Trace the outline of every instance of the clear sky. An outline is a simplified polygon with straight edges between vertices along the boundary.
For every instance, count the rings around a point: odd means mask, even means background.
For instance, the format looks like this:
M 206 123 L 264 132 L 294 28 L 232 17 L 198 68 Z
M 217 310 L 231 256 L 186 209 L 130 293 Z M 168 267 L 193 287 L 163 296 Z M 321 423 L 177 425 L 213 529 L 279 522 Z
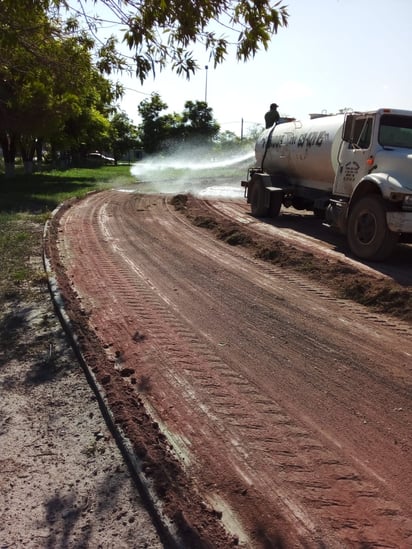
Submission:
M 142 87 L 138 79 L 125 77 L 119 78 L 127 88 L 125 96 L 119 106 L 138 124 L 137 104 L 152 92 L 158 92 L 169 108 L 167 112 L 183 112 L 185 100 L 205 100 L 207 72 L 207 101 L 222 129 L 240 133 L 242 118 L 245 131 L 251 124 L 262 123 L 264 114 L 272 102 L 278 102 L 280 114 L 303 118 L 314 112 L 336 112 L 344 107 L 359 110 L 381 107 L 396 107 L 412 110 L 412 57 L 412 0 L 285 0 L 289 13 L 288 26 L 279 30 L 267 52 L 262 51 L 247 63 L 237 62 L 233 56 L 215 70 L 202 49 L 198 58 L 201 69 L 190 81 L 164 70 L 155 79 L 149 78 Z

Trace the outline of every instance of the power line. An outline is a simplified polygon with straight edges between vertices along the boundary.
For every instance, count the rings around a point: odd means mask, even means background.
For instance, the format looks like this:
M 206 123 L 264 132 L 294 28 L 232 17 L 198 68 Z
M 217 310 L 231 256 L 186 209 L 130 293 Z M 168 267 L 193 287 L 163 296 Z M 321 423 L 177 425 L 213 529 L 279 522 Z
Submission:
M 153 94 L 145 92 L 144 92 L 131 88 L 123 86 L 123 89 L 135 92 L 140 94 L 149 96 Z

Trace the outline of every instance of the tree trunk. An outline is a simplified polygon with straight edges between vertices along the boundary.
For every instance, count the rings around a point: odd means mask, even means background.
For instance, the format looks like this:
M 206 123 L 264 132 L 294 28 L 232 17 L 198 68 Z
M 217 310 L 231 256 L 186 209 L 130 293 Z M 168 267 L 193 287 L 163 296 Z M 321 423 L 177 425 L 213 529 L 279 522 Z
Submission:
M 24 166 L 24 172 L 26 175 L 30 175 L 34 173 L 34 162 L 31 160 L 27 160 L 23 162 Z
M 36 138 L 35 145 L 36 159 L 37 165 L 41 165 L 43 161 L 42 154 L 43 142 L 43 138 L 38 138 L 37 140 Z
M 15 175 L 15 164 L 13 163 L 6 163 L 5 161 L 5 177 L 8 178 L 13 178 Z
M 5 173 L 6 177 L 13 177 L 15 173 L 16 142 L 17 142 L 16 136 L 14 134 L 10 134 L 6 132 L 0 132 L 0 144 L 2 148 L 5 165 Z
M 35 150 L 35 140 L 30 137 L 21 137 L 20 142 L 20 146 L 21 154 L 24 166 L 24 170 L 27 175 L 32 174 L 34 170 L 34 165 L 33 161 Z

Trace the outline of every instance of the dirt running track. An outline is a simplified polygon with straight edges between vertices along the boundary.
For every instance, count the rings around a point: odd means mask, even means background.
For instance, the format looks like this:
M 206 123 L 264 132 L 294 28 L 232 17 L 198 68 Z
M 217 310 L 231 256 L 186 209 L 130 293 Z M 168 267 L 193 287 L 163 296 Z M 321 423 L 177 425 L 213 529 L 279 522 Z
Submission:
M 243 250 L 215 240 L 207 231 L 194 227 L 171 206 L 167 198 L 110 191 L 90 196 L 65 211 L 60 220 L 58 243 L 61 264 L 71 284 L 65 286 L 63 273 L 59 274 L 69 313 L 75 316 L 75 301 L 81 306 L 84 322 L 106 355 L 97 359 L 89 350 L 90 362 L 137 453 L 147 462 L 146 475 L 161 476 L 166 462 L 173 462 L 174 473 L 165 473 L 160 493 L 173 519 L 199 536 L 193 547 L 290 547 L 377 547 L 412 548 L 412 337 L 410 325 L 377 316 L 352 303 L 335 298 L 321 285 L 254 259 Z M 156 452 L 138 430 L 148 416 L 156 434 Z

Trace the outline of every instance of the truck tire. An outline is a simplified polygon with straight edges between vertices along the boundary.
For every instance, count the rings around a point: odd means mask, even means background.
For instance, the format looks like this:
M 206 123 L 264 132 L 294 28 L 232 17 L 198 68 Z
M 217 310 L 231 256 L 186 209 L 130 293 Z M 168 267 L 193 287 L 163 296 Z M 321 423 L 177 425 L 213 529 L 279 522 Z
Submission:
M 267 217 L 269 212 L 269 208 L 265 204 L 265 190 L 263 185 L 259 182 L 254 182 L 251 193 L 251 212 L 253 216 L 258 217 Z
M 347 236 L 349 246 L 351 251 L 360 258 L 370 260 L 380 261 L 386 259 L 392 252 L 398 240 L 399 236 L 388 229 L 386 221 L 386 213 L 387 209 L 384 201 L 381 196 L 372 194 L 360 198 L 354 205 L 349 214 Z
M 272 219 L 278 217 L 282 204 L 283 199 L 283 195 L 281 193 L 277 192 L 272 192 L 270 198 L 269 215 Z

